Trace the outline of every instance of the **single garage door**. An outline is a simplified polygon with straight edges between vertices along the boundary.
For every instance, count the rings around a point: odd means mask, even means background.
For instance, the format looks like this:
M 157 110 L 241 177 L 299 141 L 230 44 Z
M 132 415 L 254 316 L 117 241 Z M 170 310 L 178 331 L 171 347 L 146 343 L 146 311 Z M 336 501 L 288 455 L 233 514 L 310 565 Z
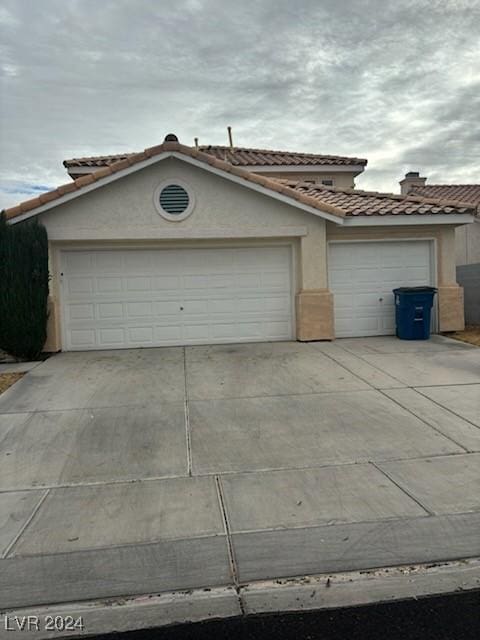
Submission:
M 334 296 L 335 322 L 335 333 L 337 337 L 345 337 L 387 335 L 395 335 L 395 310 L 392 289 L 401 286 L 433 285 L 432 246 L 431 241 L 389 241 L 367 242 L 329 243 L 329 286 Z
M 80 350 L 278 340 L 292 338 L 292 263 L 290 246 L 210 249 L 63 251 L 61 258 L 61 288 L 63 328 L 63 349 Z

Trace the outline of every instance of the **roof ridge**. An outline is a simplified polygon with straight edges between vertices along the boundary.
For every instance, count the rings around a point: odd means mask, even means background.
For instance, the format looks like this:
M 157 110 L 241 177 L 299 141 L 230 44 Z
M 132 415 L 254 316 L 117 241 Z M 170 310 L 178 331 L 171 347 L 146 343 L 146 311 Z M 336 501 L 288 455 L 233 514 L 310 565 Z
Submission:
M 354 156 L 337 155 L 308 152 L 302 152 L 272 149 L 263 149 L 252 147 L 232 147 L 225 145 L 210 145 L 193 146 L 189 147 L 193 150 L 199 150 L 207 153 L 216 151 L 228 153 L 246 153 L 276 156 L 280 156 L 284 158 L 291 156 L 292 158 L 297 157 L 300 159 L 312 159 L 336 161 L 348 161 L 347 165 L 359 164 L 366 165 L 368 160 Z M 92 156 L 72 157 L 63 161 L 63 165 L 67 168 L 71 165 L 75 166 L 76 163 L 102 161 L 111 160 L 117 158 L 131 157 L 139 152 L 123 152 L 121 153 L 96 155 Z M 261 164 L 254 163 L 261 167 Z M 283 166 L 287 167 L 288 163 Z
M 253 152 L 264 153 L 270 153 L 288 155 L 293 155 L 306 157 L 316 156 L 324 158 L 329 158 L 333 159 L 338 158 L 342 158 L 355 159 L 367 162 L 367 160 L 356 156 L 350 156 L 334 154 L 335 155 L 313 152 L 300 152 L 288 150 L 270 149 L 251 147 L 235 146 L 231 147 L 228 145 L 218 145 L 211 144 L 207 145 L 199 145 L 200 150 L 211 148 L 226 150 Z

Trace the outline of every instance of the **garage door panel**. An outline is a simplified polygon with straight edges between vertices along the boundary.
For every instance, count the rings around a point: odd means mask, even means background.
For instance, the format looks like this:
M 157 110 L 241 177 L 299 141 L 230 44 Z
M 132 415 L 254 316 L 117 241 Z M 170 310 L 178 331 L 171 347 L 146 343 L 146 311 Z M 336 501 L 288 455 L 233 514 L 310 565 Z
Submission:
M 143 344 L 149 345 L 153 340 L 153 327 L 133 327 L 128 329 L 128 340 L 130 343 Z
M 153 276 L 151 280 L 152 290 L 154 291 L 161 292 L 164 294 L 169 291 L 177 292 L 181 288 L 180 277 L 177 275 L 163 275 L 159 276 Z
M 97 305 L 97 317 L 100 319 L 123 319 L 124 315 L 124 305 L 121 303 L 111 302 L 113 303 L 101 303 Z
M 116 293 L 122 290 L 122 279 L 114 276 L 108 277 L 102 276 L 104 277 L 95 277 L 95 290 L 99 293 L 105 294 L 112 293 Z
M 153 305 L 151 301 L 147 301 L 137 300 L 139 301 L 125 303 L 125 312 L 127 317 L 130 318 L 153 317 Z
M 154 343 L 158 345 L 167 344 L 177 344 L 181 342 L 182 338 L 182 334 L 181 327 L 177 325 L 171 324 L 166 324 L 164 325 L 156 325 L 154 328 Z
M 77 294 L 92 294 L 95 288 L 94 285 L 94 278 L 90 277 L 77 277 L 71 278 L 68 282 L 68 292 L 74 295 Z
M 133 346 L 154 346 L 271 339 L 290 339 L 292 335 L 292 299 L 291 256 L 289 247 L 257 247 L 246 249 L 114 250 L 66 252 L 61 256 L 64 275 L 62 286 L 62 301 L 65 349 L 119 348 Z
M 125 330 L 119 326 L 115 328 L 111 327 L 110 328 L 106 328 L 98 330 L 99 340 L 99 347 L 105 347 L 120 346 L 124 343 L 125 339 Z
M 70 343 L 72 347 L 82 349 L 86 349 L 93 348 L 96 343 L 95 332 L 92 328 L 91 330 L 86 329 L 82 330 L 73 330 L 69 332 Z
M 117 253 L 113 252 L 98 252 L 92 256 L 92 262 L 97 273 L 105 274 L 110 272 L 117 273 L 121 270 L 122 266 L 123 259 L 121 255 Z M 69 268 L 71 268 L 69 264 Z
M 95 318 L 95 308 L 93 304 L 72 304 L 67 307 L 68 320 L 91 320 Z
M 395 333 L 395 307 L 392 289 L 401 286 L 433 285 L 433 275 L 431 271 L 431 243 L 427 241 L 406 241 L 372 242 L 366 241 L 350 243 L 330 243 L 329 248 L 329 286 L 334 296 L 335 318 L 335 332 L 337 337 L 349 337 L 375 335 L 390 335 Z
M 67 254 L 65 262 L 65 267 L 70 271 L 80 274 L 83 272 L 91 272 L 94 266 L 93 262 L 94 258 L 92 254 L 84 253 L 72 253 Z
M 359 268 L 350 272 L 350 283 L 354 282 L 359 285 L 367 284 L 371 284 L 376 278 L 377 270 L 373 268 Z

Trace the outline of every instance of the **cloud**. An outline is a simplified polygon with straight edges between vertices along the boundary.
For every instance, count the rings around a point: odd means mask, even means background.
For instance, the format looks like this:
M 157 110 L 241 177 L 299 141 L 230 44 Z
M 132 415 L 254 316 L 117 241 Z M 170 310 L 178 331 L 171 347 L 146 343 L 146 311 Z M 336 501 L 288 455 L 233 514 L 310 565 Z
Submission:
M 226 143 L 226 126 L 232 124 L 235 144 L 367 157 L 370 165 L 358 182 L 360 187 L 396 191 L 402 174 L 412 168 L 440 182 L 480 182 L 478 104 L 480 4 L 475 0 L 297 0 L 243 0 L 179 0 L 175 3 L 146 0 L 41 0 L 0 0 L 0 139 L 0 174 L 4 181 L 27 181 L 32 185 L 60 184 L 67 179 L 61 161 L 67 157 L 137 150 L 161 142 L 167 132 L 174 131 L 183 143 L 192 144 L 196 135 L 202 143 Z M 0 207 L 13 195 L 0 192 Z
M 20 180 L 6 180 L 0 179 L 0 199 L 2 203 L 0 209 L 6 208 L 15 204 L 22 200 L 29 199 L 55 188 L 55 185 L 50 185 L 31 183 Z

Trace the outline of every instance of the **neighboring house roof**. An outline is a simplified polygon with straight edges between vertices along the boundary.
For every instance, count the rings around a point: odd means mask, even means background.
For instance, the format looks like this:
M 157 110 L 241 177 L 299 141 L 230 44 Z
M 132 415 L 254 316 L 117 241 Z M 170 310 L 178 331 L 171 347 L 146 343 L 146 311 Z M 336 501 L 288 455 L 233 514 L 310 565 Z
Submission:
M 471 204 L 480 207 L 480 184 L 462 185 L 430 185 L 418 186 L 412 185 L 408 194 L 413 194 L 425 197 L 438 198 L 453 200 Z
M 402 214 L 451 214 L 474 213 L 474 209 L 469 205 L 463 205 L 446 201 L 428 199 L 416 196 L 402 196 L 360 191 L 350 189 L 346 190 L 316 186 L 305 182 L 273 179 L 247 171 L 196 149 L 176 142 L 165 142 L 160 145 L 152 147 L 61 186 L 56 189 L 24 202 L 5 211 L 7 219 L 30 217 L 59 204 L 110 182 L 133 170 L 139 169 L 166 156 L 178 157 L 199 164 L 204 164 L 205 168 L 223 173 L 225 177 L 242 182 L 251 187 L 327 218 L 340 222 L 347 216 Z
M 344 212 L 345 216 L 351 216 L 394 215 L 466 213 L 475 212 L 471 204 L 444 198 L 427 198 L 413 193 L 406 196 L 372 191 L 366 191 L 355 189 L 343 189 L 318 185 L 313 185 L 309 183 L 278 179 L 278 181 L 312 198 L 339 208 Z
M 235 166 L 265 166 L 274 167 L 303 166 L 307 167 L 330 166 L 364 166 L 368 163 L 366 159 L 350 157 L 271 150 L 249 148 L 208 145 L 198 147 L 199 151 L 211 155 L 220 160 L 226 161 Z M 116 162 L 127 159 L 135 155 L 134 153 L 66 159 L 62 164 L 68 169 L 76 167 L 89 168 L 96 168 L 110 166 Z

